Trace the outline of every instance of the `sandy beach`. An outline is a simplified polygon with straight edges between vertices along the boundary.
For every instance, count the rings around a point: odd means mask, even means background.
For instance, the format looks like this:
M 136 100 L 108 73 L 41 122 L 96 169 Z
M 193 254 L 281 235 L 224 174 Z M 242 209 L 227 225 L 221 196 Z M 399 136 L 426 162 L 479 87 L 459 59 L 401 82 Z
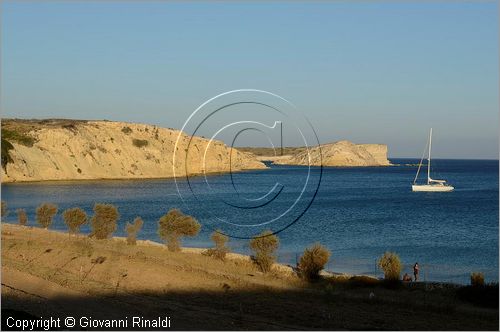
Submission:
M 127 245 L 124 239 L 97 240 L 31 227 L 2 223 L 2 315 L 46 317 L 92 317 L 95 321 L 124 319 L 136 316 L 151 319 L 169 317 L 172 329 L 181 330 L 204 329 L 213 330 L 238 329 L 372 329 L 498 329 L 498 309 L 480 307 L 456 298 L 455 289 L 437 284 L 432 285 L 416 284 L 389 289 L 376 282 L 348 282 L 348 277 L 332 277 L 314 284 L 308 284 L 297 277 L 292 268 L 278 265 L 268 274 L 261 273 L 246 255 L 231 254 L 224 262 L 202 255 L 202 249 L 189 248 L 177 253 L 170 252 L 162 245 L 149 241 L 140 241 L 134 246 Z M 100 329 L 88 325 L 85 329 Z

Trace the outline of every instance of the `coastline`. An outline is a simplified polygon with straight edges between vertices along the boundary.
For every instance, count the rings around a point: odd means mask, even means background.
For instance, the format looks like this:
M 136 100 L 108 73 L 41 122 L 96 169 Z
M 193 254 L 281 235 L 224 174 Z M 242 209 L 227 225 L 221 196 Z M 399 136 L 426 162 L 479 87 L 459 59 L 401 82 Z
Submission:
M 52 234 L 57 234 L 57 236 L 68 236 L 68 232 L 59 230 L 44 229 L 37 226 L 24 226 L 12 223 L 1 221 L 2 233 L 5 227 L 7 232 L 12 231 L 32 231 Z M 344 278 L 357 277 L 371 278 L 375 280 L 381 280 L 374 276 L 366 274 L 338 273 L 323 270 L 320 275 L 327 277 L 339 276 Z M 232 252 L 226 253 L 226 259 L 230 260 L 243 261 L 249 263 L 253 263 L 250 255 Z M 273 269 L 282 273 L 289 274 L 296 274 L 294 267 L 288 264 L 277 262 L 273 264 Z M 148 247 L 160 248 L 167 250 L 166 245 L 160 242 L 149 240 L 141 240 L 137 239 L 137 247 L 143 246 Z M 182 246 L 180 252 L 185 253 L 201 255 L 207 250 L 207 248 L 193 247 L 186 247 Z M 122 244 L 126 243 L 126 237 L 118 236 L 112 236 L 111 238 L 101 241 L 110 241 Z M 79 239 L 84 239 L 88 238 L 88 234 L 81 234 L 71 236 Z
M 246 255 L 232 254 L 224 261 L 203 255 L 200 248 L 185 248 L 180 252 L 171 252 L 162 244 L 151 241 L 138 241 L 138 245 L 127 245 L 123 238 L 97 240 L 39 228 L 2 223 L 2 317 L 14 313 L 39 317 L 91 317 L 96 320 L 124 319 L 139 316 L 149 319 L 169 316 L 174 330 L 308 330 L 312 329 L 331 330 L 367 330 L 375 324 L 381 329 L 390 330 L 473 330 L 477 329 L 492 330 L 498 329 L 498 308 L 484 308 L 465 301 L 455 295 L 464 287 L 425 283 L 403 284 L 397 287 L 387 287 L 377 279 L 358 277 L 326 277 L 314 283 L 309 283 L 297 277 L 292 268 L 278 263 L 270 273 L 261 273 Z
M 336 193 L 335 204 L 321 204 L 306 217 L 295 232 L 282 234 L 283 245 L 278 252 L 279 261 L 294 266 L 303 249 L 317 240 L 333 251 L 333 259 L 328 265 L 328 271 L 374 275 L 381 278 L 382 273 L 376 266 L 376 260 L 386 249 L 392 249 L 403 259 L 405 272 L 412 273 L 411 264 L 417 261 L 422 264 L 421 280 L 455 283 L 463 285 L 469 284 L 471 272 L 483 272 L 487 282 L 498 282 L 498 271 L 494 265 L 484 265 L 481 260 L 470 260 L 475 256 L 493 249 L 498 238 L 492 235 L 475 239 L 474 234 L 468 233 L 467 253 L 461 256 L 460 233 L 479 227 L 466 222 L 475 212 L 459 205 L 474 206 L 484 209 L 497 208 L 498 204 L 487 199 L 499 191 L 493 185 L 498 179 L 496 161 L 484 164 L 448 163 L 458 189 L 451 195 L 421 195 L 412 193 L 409 184 L 415 175 L 412 167 L 389 168 L 336 169 L 330 168 L 325 171 L 322 183 L 323 194 L 317 197 L 325 200 L 331 192 Z M 124 222 L 140 215 L 148 219 L 143 233 L 138 236 L 143 239 L 158 240 L 155 222 L 167 208 L 178 207 L 184 208 L 177 195 L 175 180 L 115 180 L 74 182 L 68 181 L 9 184 L 2 186 L 4 199 L 11 213 L 5 219 L 12 223 L 17 223 L 16 208 L 26 209 L 31 225 L 35 225 L 35 210 L 43 202 L 55 202 L 61 210 L 79 205 L 91 216 L 94 202 L 108 202 L 117 205 L 122 215 L 118 235 L 124 236 Z M 252 179 L 245 188 L 253 189 L 254 183 L 265 184 L 269 176 L 293 175 L 283 179 L 293 181 L 293 176 L 305 167 L 272 167 L 264 172 L 248 171 L 243 177 Z M 443 221 L 436 225 L 432 219 L 424 221 L 425 209 L 420 208 L 443 201 L 453 203 L 449 209 L 436 211 L 435 218 Z M 439 256 L 431 248 L 443 245 L 435 242 L 431 230 L 450 231 L 448 246 Z M 491 212 L 477 219 L 477 226 L 498 228 L 498 216 Z M 204 229 L 198 238 L 184 241 L 187 246 L 210 247 L 208 230 Z M 380 237 L 381 244 L 378 248 L 371 231 L 359 236 L 352 236 L 368 229 L 384 229 L 387 234 Z M 245 254 L 250 253 L 246 242 L 232 241 L 235 251 Z M 208 196 L 198 208 L 209 211 L 218 198 Z M 406 231 L 415 229 L 408 224 L 423 227 L 423 232 L 407 237 Z M 65 226 L 59 213 L 53 228 L 65 231 Z M 384 207 L 392 205 L 400 201 L 406 208 L 394 211 Z M 340 209 L 350 214 L 339 214 L 338 224 L 329 221 Z M 307 230 L 310 235 L 306 240 L 297 237 L 294 233 Z M 327 232 L 310 232 L 313 224 L 321 225 Z M 471 176 L 457 176 L 462 169 L 471 170 Z M 230 176 L 212 177 L 214 181 L 228 181 Z M 360 215 L 364 220 L 354 222 L 351 216 Z M 239 214 L 234 214 L 235 220 L 245 221 Z M 405 216 L 405 210 L 414 211 L 413 215 Z M 467 181 L 473 178 L 477 179 L 470 187 Z M 451 220 L 461 220 L 457 228 Z M 399 218 L 409 218 L 407 222 L 398 222 Z M 197 177 L 196 183 L 204 182 L 202 177 Z M 182 179 L 176 183 L 184 185 L 186 180 Z M 336 179 L 349 180 L 339 184 Z M 428 241 L 423 245 L 418 245 L 418 241 Z M 390 238 L 398 239 L 392 245 Z M 314 167 L 313 174 L 319 171 Z M 370 190 L 358 190 L 366 187 Z M 464 214 L 460 211 L 472 211 Z
M 69 236 L 69 232 L 60 230 L 46 229 L 36 226 L 24 226 L 9 222 L 1 221 L 2 232 L 7 227 L 7 232 L 12 230 L 21 231 L 39 232 L 53 234 L 65 237 Z M 355 278 L 366 278 L 378 282 L 384 279 L 370 274 L 363 274 L 348 272 L 338 272 L 326 270 L 320 271 L 320 275 L 327 278 L 331 277 L 344 279 Z M 296 268 L 290 264 L 277 261 L 273 265 L 273 269 L 278 272 L 298 277 Z M 234 252 L 228 252 L 225 257 L 230 261 L 243 261 L 252 264 L 252 260 L 251 255 Z M 141 246 L 159 248 L 163 250 L 167 250 L 166 244 L 152 240 L 143 240 L 137 239 L 137 247 Z M 466 286 L 463 284 L 450 282 L 436 281 L 419 281 L 418 284 L 423 285 L 437 285 L 440 287 L 455 287 Z M 190 247 L 182 246 L 179 253 L 184 253 L 202 255 L 209 248 L 197 247 Z M 126 244 L 126 237 L 120 236 L 113 236 L 106 240 L 99 240 L 103 242 L 110 241 L 111 243 Z M 79 239 L 89 239 L 88 234 L 80 233 L 80 234 L 70 236 Z
M 1 179 L 0 184 L 36 184 L 74 182 L 78 182 L 83 183 L 88 182 L 111 181 L 136 181 L 159 180 L 166 180 L 180 178 L 210 176 L 216 176 L 234 173 L 241 173 L 257 171 L 265 171 L 270 169 L 272 167 L 268 167 L 264 168 L 252 168 L 239 170 L 202 173 L 194 173 L 177 177 L 173 176 L 160 176 L 128 177 L 84 178 L 56 179 L 32 180 L 7 180 Z M 391 164 L 385 165 L 361 166 L 319 166 L 311 165 L 311 167 L 317 167 L 338 169 L 351 168 L 374 168 L 397 167 L 404 167 L 413 166 L 413 165 L 395 164 Z M 300 166 L 307 167 L 307 166 L 295 164 L 276 164 L 271 160 L 258 158 L 258 160 L 263 162 L 266 161 L 276 166 Z M 418 164 L 414 165 L 418 166 Z
M 263 171 L 269 169 L 269 167 L 264 168 L 253 168 L 229 171 L 221 171 L 205 173 L 200 173 L 184 174 L 181 176 L 163 176 L 125 177 L 88 178 L 55 179 L 33 180 L 6 180 L 2 179 L 0 184 L 36 184 L 72 182 L 78 182 L 82 183 L 87 182 L 114 181 L 136 181 L 159 180 L 179 179 L 183 179 L 189 177 L 215 176 L 233 173 L 241 173 L 255 171 Z

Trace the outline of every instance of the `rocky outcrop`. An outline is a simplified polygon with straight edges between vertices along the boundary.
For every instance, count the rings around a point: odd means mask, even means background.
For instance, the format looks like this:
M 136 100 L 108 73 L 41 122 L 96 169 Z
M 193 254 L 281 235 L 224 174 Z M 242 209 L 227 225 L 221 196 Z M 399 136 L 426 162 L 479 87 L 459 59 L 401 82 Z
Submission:
M 378 165 L 385 166 L 390 165 L 390 161 L 386 158 L 388 158 L 388 149 L 387 145 L 383 144 L 359 144 L 357 145 L 365 149 L 369 153 L 370 153 Z
M 387 166 L 391 164 L 387 157 L 387 145 L 381 144 L 357 144 L 347 141 L 338 141 L 338 142 L 321 145 L 321 147 L 311 147 L 308 152 L 306 149 L 296 154 L 274 160 L 275 164 L 295 165 L 330 166 L 343 166 L 347 167 L 362 166 Z
M 223 172 L 244 170 L 267 168 L 264 164 L 256 159 L 253 154 L 231 149 L 219 141 L 212 141 L 199 137 L 191 137 L 177 130 L 162 128 L 152 125 L 118 122 L 100 121 L 46 120 L 41 121 L 13 120 L 3 120 L 2 128 L 2 182 L 38 181 L 53 180 L 109 179 L 161 178 L 174 176 L 174 167 L 177 175 Z M 173 155 L 176 148 L 178 153 L 174 164 Z M 175 146 L 179 133 L 181 138 L 177 147 Z

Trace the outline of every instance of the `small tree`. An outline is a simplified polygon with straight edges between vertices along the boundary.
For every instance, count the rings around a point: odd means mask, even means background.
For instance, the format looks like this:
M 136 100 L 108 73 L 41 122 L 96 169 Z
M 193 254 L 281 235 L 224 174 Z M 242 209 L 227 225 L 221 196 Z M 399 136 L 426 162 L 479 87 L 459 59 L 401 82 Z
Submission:
M 180 251 L 180 239 L 184 236 L 195 236 L 199 233 L 201 226 L 196 219 L 191 216 L 183 214 L 182 212 L 176 209 L 171 209 L 168 213 L 161 217 L 158 224 L 158 233 L 160 238 L 166 241 L 168 249 L 171 251 Z
M 330 257 L 330 251 L 319 243 L 317 243 L 312 246 L 304 251 L 304 253 L 300 259 L 299 264 L 300 276 L 305 279 L 310 280 L 314 280 L 319 278 L 319 273 L 324 267 L 327 264 Z
M 250 243 L 250 247 L 255 253 L 253 258 L 254 262 L 258 265 L 262 272 L 268 272 L 271 270 L 272 266 L 276 259 L 274 252 L 278 249 L 279 245 L 279 240 L 277 236 L 272 233 L 269 229 L 251 239 Z
M 143 225 L 143 221 L 140 217 L 136 217 L 133 223 L 134 224 L 127 223 L 126 227 L 127 237 L 127 244 L 131 245 L 135 245 L 136 244 L 136 240 L 137 234 L 142 227 Z
M 229 252 L 229 248 L 226 245 L 229 239 L 229 237 L 224 234 L 220 230 L 216 230 L 211 234 L 211 238 L 214 243 L 215 243 L 215 248 L 211 248 L 206 251 L 206 255 L 222 260 L 225 260 L 225 255 Z
M 28 220 L 26 212 L 24 209 L 17 209 L 18 221 L 20 225 L 25 226 L 27 225 Z
M 476 287 L 480 287 L 484 286 L 485 282 L 484 281 L 484 274 L 480 272 L 475 272 L 471 274 L 471 286 Z
M 57 213 L 58 209 L 56 205 L 49 203 L 42 203 L 36 210 L 36 219 L 37 223 L 41 225 L 43 228 L 47 229 L 51 224 L 56 213 Z
M 1 215 L 0 215 L 2 219 L 7 216 L 8 212 L 7 208 L 7 204 L 6 202 L 2 200 L 1 203 Z
M 94 215 L 91 219 L 91 223 L 92 231 L 90 236 L 99 239 L 106 239 L 110 238 L 117 228 L 117 222 L 119 215 L 117 208 L 111 204 L 104 204 L 96 203 L 93 208 L 94 212 Z
M 63 214 L 63 218 L 65 223 L 68 227 L 70 233 L 73 234 L 78 234 L 80 231 L 80 227 L 85 224 L 87 223 L 87 215 L 85 211 L 77 207 L 73 208 L 71 208 L 64 211 Z
M 399 256 L 395 253 L 391 252 L 385 252 L 383 256 L 379 259 L 377 263 L 379 268 L 381 268 L 384 272 L 384 277 L 386 280 L 393 281 L 399 280 L 401 272 L 402 266 Z

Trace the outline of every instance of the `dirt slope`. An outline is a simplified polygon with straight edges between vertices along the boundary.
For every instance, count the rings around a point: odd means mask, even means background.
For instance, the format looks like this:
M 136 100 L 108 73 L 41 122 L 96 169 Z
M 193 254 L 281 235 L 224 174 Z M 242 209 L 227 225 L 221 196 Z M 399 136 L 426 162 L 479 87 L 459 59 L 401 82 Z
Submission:
M 288 268 L 278 268 L 269 274 L 260 273 L 246 256 L 234 256 L 224 262 L 201 255 L 197 250 L 188 250 L 178 253 L 168 252 L 165 247 L 142 241 L 136 246 L 128 246 L 123 239 L 97 240 L 34 228 L 2 224 L 2 319 L 15 312 L 40 317 L 74 317 L 78 320 L 83 316 L 98 319 L 122 319 L 138 315 L 149 319 L 170 316 L 173 330 L 266 330 L 354 329 L 419 330 L 425 329 L 448 330 L 465 330 L 498 329 L 498 310 L 478 307 L 462 302 L 456 297 L 454 290 L 417 284 L 413 287 L 390 289 L 378 286 L 351 286 L 334 283 L 305 284 Z

